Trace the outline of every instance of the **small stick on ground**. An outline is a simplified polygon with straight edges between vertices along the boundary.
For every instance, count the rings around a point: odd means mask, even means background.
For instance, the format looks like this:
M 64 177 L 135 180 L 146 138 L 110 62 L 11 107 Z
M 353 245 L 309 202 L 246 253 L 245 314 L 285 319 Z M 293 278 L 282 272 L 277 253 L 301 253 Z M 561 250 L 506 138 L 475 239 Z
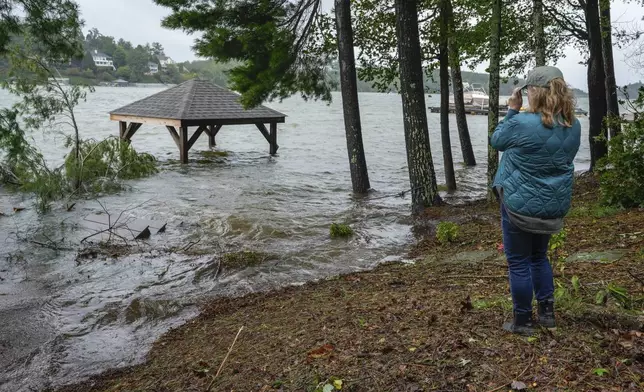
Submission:
M 533 355 L 530 360 L 528 364 L 525 368 L 516 378 L 516 380 L 520 379 L 527 371 L 530 367 L 531 366 L 535 356 Z M 511 382 L 506 383 L 494 389 L 487 391 L 488 392 L 496 392 L 507 387 Z
M 242 325 L 239 330 L 228 351 L 219 368 L 213 379 L 206 390 L 206 392 L 210 391 L 216 379 L 220 374 L 237 340 L 244 327 Z

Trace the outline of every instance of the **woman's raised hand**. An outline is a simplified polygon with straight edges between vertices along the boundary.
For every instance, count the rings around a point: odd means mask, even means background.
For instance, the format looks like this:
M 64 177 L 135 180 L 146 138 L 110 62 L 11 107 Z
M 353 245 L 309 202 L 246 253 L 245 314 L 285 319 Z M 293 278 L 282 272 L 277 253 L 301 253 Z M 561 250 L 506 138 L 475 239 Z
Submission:
M 521 90 L 521 88 L 516 88 L 513 92 L 511 97 L 508 100 L 508 105 L 509 109 L 514 109 L 512 110 L 520 111 L 520 110 L 523 105 L 523 100 Z

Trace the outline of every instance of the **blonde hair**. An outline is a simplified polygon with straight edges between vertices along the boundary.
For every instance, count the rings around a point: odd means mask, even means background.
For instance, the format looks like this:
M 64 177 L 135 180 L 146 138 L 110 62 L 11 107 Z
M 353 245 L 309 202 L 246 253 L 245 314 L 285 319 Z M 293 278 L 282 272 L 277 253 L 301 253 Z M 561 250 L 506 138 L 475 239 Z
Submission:
M 574 113 L 576 104 L 574 95 L 572 91 L 563 79 L 557 78 L 552 80 L 548 83 L 548 87 L 541 87 L 531 86 L 529 89 L 530 111 L 541 114 L 542 123 L 548 128 L 552 128 L 557 124 L 569 128 L 571 127 L 575 119 Z

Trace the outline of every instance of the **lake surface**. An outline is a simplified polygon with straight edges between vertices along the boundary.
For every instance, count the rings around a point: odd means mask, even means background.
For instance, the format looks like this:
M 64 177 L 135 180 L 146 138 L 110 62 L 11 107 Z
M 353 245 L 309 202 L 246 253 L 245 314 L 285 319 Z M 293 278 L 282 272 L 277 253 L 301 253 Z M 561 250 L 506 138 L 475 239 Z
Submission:
M 109 368 L 128 365 L 142 360 L 150 344 L 162 333 L 196 315 L 198 300 L 225 295 L 240 295 L 323 278 L 345 272 L 371 268 L 384 261 L 400 259 L 414 239 L 410 229 L 410 199 L 393 196 L 409 188 L 400 96 L 392 94 L 360 94 L 360 99 L 366 155 L 373 192 L 366 198 L 352 198 L 340 97 L 335 93 L 332 105 L 295 98 L 267 105 L 288 115 L 287 122 L 279 127 L 279 156 L 268 157 L 269 145 L 254 126 L 225 126 L 217 136 L 218 148 L 230 154 L 206 163 L 198 153 L 207 149 L 207 137 L 199 139 L 191 151 L 191 165 L 177 165 L 179 151 L 167 131 L 163 127 L 143 126 L 132 139 L 136 150 L 153 154 L 160 159 L 161 172 L 153 177 L 130 182 L 131 190 L 93 200 L 80 200 L 70 213 L 60 205 L 47 215 L 37 215 L 29 197 L 0 188 L 0 236 L 4 244 L 0 260 L 0 391 L 26 391 L 73 382 Z M 167 222 L 167 232 L 135 246 L 133 252 L 121 257 L 77 258 L 80 240 L 89 234 L 82 224 L 83 216 L 104 211 L 101 203 L 112 215 L 128 209 L 131 216 Z M 107 112 L 164 89 L 162 88 L 98 88 L 77 110 L 83 138 L 101 138 L 118 134 L 118 123 L 110 121 Z M 468 116 L 473 145 L 479 165 L 474 168 L 463 168 L 455 122 L 452 115 L 452 139 L 459 191 L 448 197 L 457 202 L 481 197 L 485 194 L 487 141 L 487 116 Z M 214 273 L 218 254 L 242 249 L 270 253 L 277 257 L 257 267 Z M 51 129 L 31 135 L 51 164 L 62 164 L 65 154 L 64 137 Z M 438 114 L 428 113 L 432 150 L 439 183 L 443 176 Z M 357 232 L 351 240 L 330 240 L 328 233 L 331 222 L 349 222 Z M 577 160 L 577 169 L 588 168 L 587 118 L 581 118 L 584 133 L 583 146 Z M 28 241 L 59 241 L 76 250 L 56 251 L 36 245 Z M 9 106 L 13 99 L 0 90 L 0 105 Z M 438 95 L 427 98 L 428 106 L 439 105 Z M 14 206 L 25 206 L 27 210 L 13 214 Z M 587 100 L 580 100 L 579 106 L 587 110 Z M 189 246 L 192 252 L 172 252 Z

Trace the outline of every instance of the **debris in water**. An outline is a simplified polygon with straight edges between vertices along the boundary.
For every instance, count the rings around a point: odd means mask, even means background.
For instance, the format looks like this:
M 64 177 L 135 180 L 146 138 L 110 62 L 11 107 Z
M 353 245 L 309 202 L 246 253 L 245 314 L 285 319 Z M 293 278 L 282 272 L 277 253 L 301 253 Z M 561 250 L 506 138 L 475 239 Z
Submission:
M 98 235 L 102 240 L 118 238 L 125 240 L 140 240 L 149 238 L 153 232 L 157 234 L 165 232 L 166 228 L 166 223 L 148 220 L 132 218 L 123 218 L 119 216 L 104 214 L 94 214 L 84 217 L 84 223 L 87 228 L 95 231 L 95 234 L 85 238 L 85 240 Z

